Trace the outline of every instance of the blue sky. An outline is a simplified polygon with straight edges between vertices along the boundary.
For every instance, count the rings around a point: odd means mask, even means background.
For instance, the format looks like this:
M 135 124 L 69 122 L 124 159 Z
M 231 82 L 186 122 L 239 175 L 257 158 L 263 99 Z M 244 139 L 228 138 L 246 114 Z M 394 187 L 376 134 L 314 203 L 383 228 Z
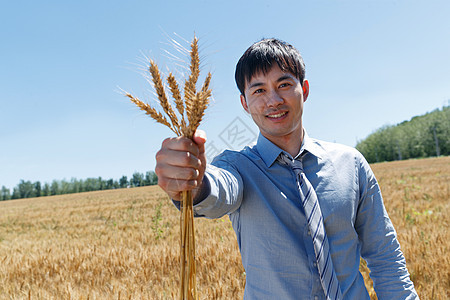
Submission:
M 12 189 L 21 179 L 48 182 L 75 177 L 81 179 L 92 177 L 114 178 L 154 169 L 156 152 L 164 138 L 173 134 L 138 111 L 121 93 L 121 88 L 155 105 L 155 97 L 150 86 L 144 77 L 145 56 L 155 59 L 166 74 L 168 70 L 175 71 L 182 80 L 184 70 L 167 52 L 187 59 L 170 44 L 172 38 L 187 48 L 195 33 L 200 39 L 203 74 L 212 71 L 213 102 L 202 125 L 208 136 L 207 149 L 210 155 L 226 148 L 238 148 L 240 143 L 254 139 L 257 129 L 241 107 L 234 79 L 234 66 L 247 47 L 263 37 L 278 37 L 296 46 L 304 56 L 311 91 L 304 111 L 304 125 L 310 136 L 352 146 L 382 125 L 398 123 L 446 105 L 450 96 L 450 1 L 291 1 L 200 1 L 3 1 L 0 5 L 0 184 Z

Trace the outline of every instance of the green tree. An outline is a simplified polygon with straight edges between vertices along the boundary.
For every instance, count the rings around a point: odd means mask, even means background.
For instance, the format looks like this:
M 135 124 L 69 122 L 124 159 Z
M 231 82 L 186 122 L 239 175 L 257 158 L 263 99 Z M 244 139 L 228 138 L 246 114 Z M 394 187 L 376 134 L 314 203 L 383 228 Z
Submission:
M 114 189 L 118 189 L 119 187 L 119 182 L 116 180 L 115 179 L 113 185 Z
M 366 158 L 370 162 L 386 161 L 442 155 L 450 155 L 450 106 L 444 106 L 441 110 L 437 109 L 424 115 L 414 117 L 409 121 L 405 121 L 395 126 L 384 126 L 368 136 L 365 140 L 359 141 L 356 147 Z
M 37 181 L 33 183 L 30 181 L 21 180 L 17 186 L 13 188 L 12 195 L 10 190 L 3 186 L 0 190 L 0 201 L 14 199 L 35 197 L 84 192 L 87 191 L 93 191 L 109 189 L 124 188 L 130 186 L 137 187 L 157 184 L 157 177 L 154 171 L 148 171 L 144 174 L 138 172 L 134 172 L 130 180 L 124 175 L 118 180 L 111 179 L 103 180 L 102 177 L 92 178 L 88 178 L 84 180 L 77 180 L 75 177 L 68 181 L 64 179 L 59 181 L 54 179 L 50 184 Z M 444 148 L 449 147 L 444 145 Z
M 51 195 L 50 190 L 50 185 L 47 183 L 45 183 L 42 189 L 42 196 L 49 196 Z
M 130 185 L 134 186 L 135 187 L 143 186 L 144 184 L 144 177 L 142 173 L 136 172 L 134 174 L 133 172 L 132 178 L 130 180 Z
M 11 199 L 10 190 L 4 186 L 3 185 L 0 191 L 0 201 L 9 200 Z
M 83 184 L 82 180 L 78 180 L 75 178 L 71 178 L 70 185 L 70 193 L 78 193 L 83 192 Z
M 94 191 L 99 189 L 98 186 L 98 180 L 95 178 L 87 178 L 84 182 L 83 186 L 85 191 Z
M 60 190 L 58 181 L 54 180 L 53 180 L 50 186 L 50 195 L 56 195 L 60 194 Z
M 102 177 L 98 177 L 98 189 L 96 190 L 104 190 L 106 186 L 105 182 L 102 180 Z
M 105 189 L 113 189 L 114 187 L 114 181 L 112 178 L 108 180 L 105 182 Z
M 120 188 L 126 188 L 128 185 L 128 181 L 127 176 L 122 176 L 119 180 L 119 184 Z
M 19 198 L 28 198 L 35 197 L 34 185 L 30 182 L 32 181 L 27 181 L 21 180 L 19 184 L 18 183 L 18 188 Z
M 59 182 L 59 194 L 67 194 L 71 193 L 72 188 L 70 183 L 64 179 Z
M 145 177 L 145 185 L 156 185 L 158 180 L 157 177 L 156 173 L 152 171 L 147 171 Z
M 18 187 L 14 187 L 13 190 L 12 197 L 10 198 L 15 199 L 20 199 L 20 192 Z
M 36 181 L 34 184 L 34 192 L 36 197 L 40 197 L 42 194 L 42 190 L 40 181 Z

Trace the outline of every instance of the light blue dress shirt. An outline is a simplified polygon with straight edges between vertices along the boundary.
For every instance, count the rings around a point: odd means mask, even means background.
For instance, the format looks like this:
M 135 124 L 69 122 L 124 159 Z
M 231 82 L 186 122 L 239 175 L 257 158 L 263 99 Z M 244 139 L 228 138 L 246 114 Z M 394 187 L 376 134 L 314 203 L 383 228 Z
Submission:
M 215 158 L 205 173 L 205 188 L 200 201 L 194 207 L 195 215 L 218 219 L 228 213 L 235 231 L 246 275 L 245 299 L 325 299 L 316 265 L 313 246 L 296 184 L 296 177 L 292 169 L 279 163 L 277 159 L 282 150 L 260 134 L 257 143 L 240 151 L 226 151 Z M 368 262 L 378 299 L 418 299 L 412 283 L 392 224 L 385 209 L 378 184 L 367 162 L 357 150 L 346 146 L 324 142 L 309 138 L 305 131 L 304 141 L 299 154 L 306 151 L 303 157 L 304 172 L 317 193 L 330 246 L 331 255 L 344 299 L 370 299 L 359 270 L 361 256 Z

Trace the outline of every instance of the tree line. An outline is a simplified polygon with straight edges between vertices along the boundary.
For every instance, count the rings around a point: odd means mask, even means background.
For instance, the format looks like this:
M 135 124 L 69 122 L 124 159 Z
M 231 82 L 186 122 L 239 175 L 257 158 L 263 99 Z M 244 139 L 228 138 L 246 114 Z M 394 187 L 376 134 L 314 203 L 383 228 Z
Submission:
M 385 126 L 379 129 L 357 144 L 356 147 L 365 157 L 369 163 L 407 159 L 446 155 L 450 155 L 450 106 L 448 105 L 423 115 L 414 117 L 409 121 L 405 121 L 399 124 L 391 126 Z
M 134 172 L 130 179 L 126 176 L 122 176 L 119 180 L 98 178 L 88 178 L 84 180 L 73 178 L 69 181 L 63 180 L 54 180 L 50 183 L 42 183 L 39 181 L 34 182 L 21 180 L 17 186 L 13 188 L 12 192 L 3 185 L 0 191 L 0 201 L 16 199 L 39 197 L 84 192 L 93 191 L 114 189 L 145 186 L 157 184 L 157 176 L 152 170 L 145 173 Z

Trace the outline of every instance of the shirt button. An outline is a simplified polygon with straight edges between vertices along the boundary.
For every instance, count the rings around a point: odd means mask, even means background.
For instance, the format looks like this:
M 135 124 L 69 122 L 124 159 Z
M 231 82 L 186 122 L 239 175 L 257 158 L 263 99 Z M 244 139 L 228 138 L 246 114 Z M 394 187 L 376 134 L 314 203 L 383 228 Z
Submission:
M 307 233 L 310 237 L 311 233 L 311 230 L 310 232 L 309 228 Z
M 318 296 L 317 295 L 313 297 L 315 298 L 313 299 L 318 300 Z
M 317 263 L 315 261 L 313 264 L 314 267 L 317 267 Z

